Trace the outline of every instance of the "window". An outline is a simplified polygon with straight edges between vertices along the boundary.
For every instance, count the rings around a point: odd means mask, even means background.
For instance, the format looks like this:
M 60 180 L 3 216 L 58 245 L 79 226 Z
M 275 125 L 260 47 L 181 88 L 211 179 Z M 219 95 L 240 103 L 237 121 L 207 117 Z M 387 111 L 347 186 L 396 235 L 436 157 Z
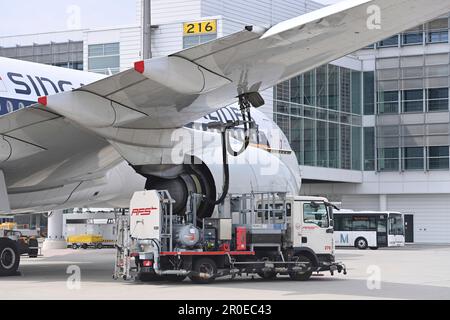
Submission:
M 390 214 L 388 219 L 389 231 L 389 235 L 404 235 L 404 223 L 401 215 L 399 214 Z
M 449 169 L 449 146 L 434 146 L 428 148 L 428 166 L 429 170 L 440 170 Z
M 422 88 L 417 90 L 406 90 L 402 91 L 402 95 L 403 111 L 404 113 L 415 112 L 423 112 L 423 92 Z
M 350 216 L 338 215 L 334 215 L 334 229 L 337 231 L 352 231 L 353 228 L 352 223 L 353 225 L 352 217 Z
M 449 109 L 449 89 L 447 88 L 432 88 L 434 89 L 429 89 L 427 90 L 428 98 L 428 111 L 432 112 L 435 111 L 448 111 Z
M 317 68 L 316 78 L 317 98 L 317 106 L 323 108 L 327 108 L 328 104 L 327 97 L 328 97 L 327 92 L 327 65 L 320 66 L 322 67 Z
M 379 94 L 378 113 L 381 114 L 387 114 L 398 113 L 398 91 L 380 91 Z
M 328 165 L 328 151 L 327 130 L 327 123 L 322 121 L 317 121 L 317 128 L 316 132 L 317 138 L 317 166 L 322 167 L 327 167 Z
M 398 46 L 398 35 L 396 35 L 381 41 L 378 43 L 378 47 L 382 48 L 383 47 L 393 47 Z
M 407 170 L 423 170 L 424 164 L 424 156 L 423 151 L 424 153 L 423 147 L 407 147 L 409 148 L 404 148 L 404 169 Z
M 440 19 L 437 19 L 432 21 L 427 24 L 427 43 L 447 43 L 448 41 L 448 18 L 444 18 Z
M 329 109 L 335 110 L 339 110 L 339 67 L 334 65 L 329 64 L 328 85 L 328 101 Z
M 360 170 L 362 169 L 361 164 L 362 155 L 361 151 L 362 147 L 361 145 L 362 135 L 362 128 L 360 127 L 352 127 L 352 170 Z
M 423 42 L 423 28 L 421 25 L 420 27 L 410 30 L 402 34 L 402 45 L 422 44 Z
M 290 101 L 294 103 L 301 104 L 303 100 L 302 95 L 303 90 L 302 89 L 303 85 L 302 76 L 298 76 L 291 79 L 290 84 L 291 94 Z
M 304 74 L 304 103 L 305 105 L 314 106 L 316 102 L 315 78 L 315 70 L 310 71 Z
M 316 151 L 315 144 L 315 139 L 316 141 L 315 134 L 315 121 L 310 119 L 304 119 L 304 164 L 308 166 L 314 166 L 316 165 L 315 156 Z
M 365 127 L 364 130 L 364 170 L 367 171 L 374 171 L 375 169 L 375 128 L 373 127 Z
M 110 43 L 108 44 L 89 45 L 88 50 L 88 67 L 89 71 L 104 74 L 114 74 L 120 71 L 120 43 Z
M 375 231 L 377 226 L 376 223 L 376 219 L 375 217 L 363 216 L 353 216 L 352 230 L 355 231 Z
M 381 171 L 395 171 L 399 170 L 399 152 L 398 148 L 380 148 L 382 149 L 378 149 L 378 170 Z
M 309 223 L 317 225 L 320 227 L 325 228 L 329 228 L 328 213 L 327 208 L 323 202 L 322 203 L 318 202 L 314 202 L 312 203 L 305 203 L 303 207 L 304 211 L 304 221 L 305 223 Z
M 352 87 L 352 113 L 360 115 L 362 114 L 362 73 L 357 71 L 352 71 L 351 79 Z
M 211 41 L 217 39 L 217 34 L 204 34 L 202 35 L 194 35 L 184 36 L 183 39 L 183 48 L 186 49 Z
M 375 95 L 375 87 L 374 72 L 364 72 L 363 75 L 363 79 L 364 85 L 363 89 L 364 95 L 364 115 L 373 115 L 374 113 L 375 105 L 374 107 Z
M 328 124 L 329 128 L 329 142 L 328 140 L 329 148 L 329 160 L 328 167 L 333 168 L 339 168 L 340 163 L 339 156 L 339 124 L 334 123 L 330 123 Z

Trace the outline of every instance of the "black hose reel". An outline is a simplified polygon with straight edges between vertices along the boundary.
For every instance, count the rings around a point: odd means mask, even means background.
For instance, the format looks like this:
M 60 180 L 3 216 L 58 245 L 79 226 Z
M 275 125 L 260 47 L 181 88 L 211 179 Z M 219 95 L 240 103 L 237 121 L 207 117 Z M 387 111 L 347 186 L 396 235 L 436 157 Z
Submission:
M 258 108 L 266 104 L 259 92 L 243 93 L 238 97 L 239 101 L 239 106 L 243 120 L 222 122 L 212 122 L 208 124 L 208 129 L 214 130 L 218 130 L 221 132 L 221 136 L 223 168 L 223 174 L 224 178 L 223 189 L 221 197 L 214 202 L 214 205 L 222 204 L 228 195 L 230 179 L 229 174 L 228 154 L 234 157 L 237 157 L 247 150 L 247 149 L 250 144 L 251 134 L 251 130 L 256 126 L 251 116 L 251 107 Z M 244 126 L 244 143 L 239 151 L 234 151 L 230 143 L 228 131 L 242 125 Z

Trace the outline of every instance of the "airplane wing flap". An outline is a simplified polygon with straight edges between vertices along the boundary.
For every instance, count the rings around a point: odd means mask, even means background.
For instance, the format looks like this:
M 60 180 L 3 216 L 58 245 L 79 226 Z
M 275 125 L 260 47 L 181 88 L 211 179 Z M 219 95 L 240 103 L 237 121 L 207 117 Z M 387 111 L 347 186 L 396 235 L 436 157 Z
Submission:
M 61 116 L 49 111 L 50 110 L 45 110 L 38 104 L 34 104 L 26 109 L 20 110 L 12 113 L 6 116 L 0 117 L 0 134 L 7 134 L 15 130 L 26 127 L 33 124 L 46 122 L 61 117 Z
M 115 93 L 119 91 L 147 80 L 143 75 L 138 73 L 133 70 L 129 70 L 113 75 L 109 77 L 84 86 L 74 91 L 84 91 L 92 93 L 106 98 Z

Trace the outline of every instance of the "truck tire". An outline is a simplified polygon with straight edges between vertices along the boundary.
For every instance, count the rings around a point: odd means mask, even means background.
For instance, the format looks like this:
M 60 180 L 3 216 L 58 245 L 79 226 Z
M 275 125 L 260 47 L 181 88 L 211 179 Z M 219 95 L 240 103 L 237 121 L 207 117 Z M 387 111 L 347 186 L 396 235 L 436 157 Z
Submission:
M 193 270 L 194 274 L 188 277 L 195 283 L 200 284 L 208 284 L 214 282 L 217 271 L 217 266 L 213 259 L 207 258 L 202 258 L 196 261 L 195 261 Z
M 102 243 L 98 243 L 96 246 L 96 250 L 97 249 L 101 250 L 103 248 L 103 244 Z
M 73 245 L 71 246 L 73 250 L 76 250 L 80 247 L 78 245 L 74 243 L 75 244 L 71 244 Z
M 39 253 L 39 250 L 37 249 L 30 249 L 28 254 L 29 256 L 29 258 L 37 258 Z M 39 246 L 37 239 L 30 239 L 28 245 L 30 246 L 28 247 L 33 247 L 35 248 Z
M 20 255 L 17 246 L 15 242 L 9 239 L 5 238 L 0 238 L 0 277 L 17 275 L 17 271 L 19 266 L 20 260 Z
M 301 254 L 295 255 L 296 261 L 308 263 L 309 266 L 307 271 L 305 272 L 290 272 L 289 275 L 292 281 L 308 281 L 311 277 L 313 273 L 313 262 L 308 256 Z
M 88 249 L 88 244 L 82 244 L 81 248 L 82 246 L 82 250 L 83 248 L 84 250 Z
M 362 237 L 360 237 L 355 240 L 355 247 L 361 250 L 366 250 L 368 247 L 368 243 L 366 239 Z

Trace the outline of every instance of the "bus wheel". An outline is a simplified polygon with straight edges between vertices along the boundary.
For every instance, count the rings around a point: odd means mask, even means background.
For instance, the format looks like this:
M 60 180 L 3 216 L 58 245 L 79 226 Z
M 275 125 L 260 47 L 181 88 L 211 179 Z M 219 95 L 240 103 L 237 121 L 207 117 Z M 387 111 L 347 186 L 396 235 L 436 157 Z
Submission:
M 5 276 L 16 276 L 20 261 L 20 257 L 17 245 L 14 241 L 3 237 L 0 241 L 0 277 Z
M 302 262 L 307 263 L 308 267 L 307 271 L 305 272 L 290 272 L 289 275 L 291 279 L 291 280 L 298 281 L 308 281 L 311 277 L 313 273 L 313 262 L 309 257 L 300 254 L 300 255 L 295 256 L 295 258 L 298 258 L 297 262 Z
M 379 248 L 377 247 L 370 247 L 371 250 L 377 250 Z
M 194 269 L 193 267 L 194 274 L 188 277 L 195 283 L 200 284 L 206 284 L 211 283 L 215 280 L 215 276 L 217 273 L 217 266 L 213 259 L 207 258 L 201 258 L 194 263 Z
M 356 239 L 355 244 L 356 247 L 361 250 L 366 250 L 368 247 L 368 243 L 366 239 L 361 237 L 361 238 Z

